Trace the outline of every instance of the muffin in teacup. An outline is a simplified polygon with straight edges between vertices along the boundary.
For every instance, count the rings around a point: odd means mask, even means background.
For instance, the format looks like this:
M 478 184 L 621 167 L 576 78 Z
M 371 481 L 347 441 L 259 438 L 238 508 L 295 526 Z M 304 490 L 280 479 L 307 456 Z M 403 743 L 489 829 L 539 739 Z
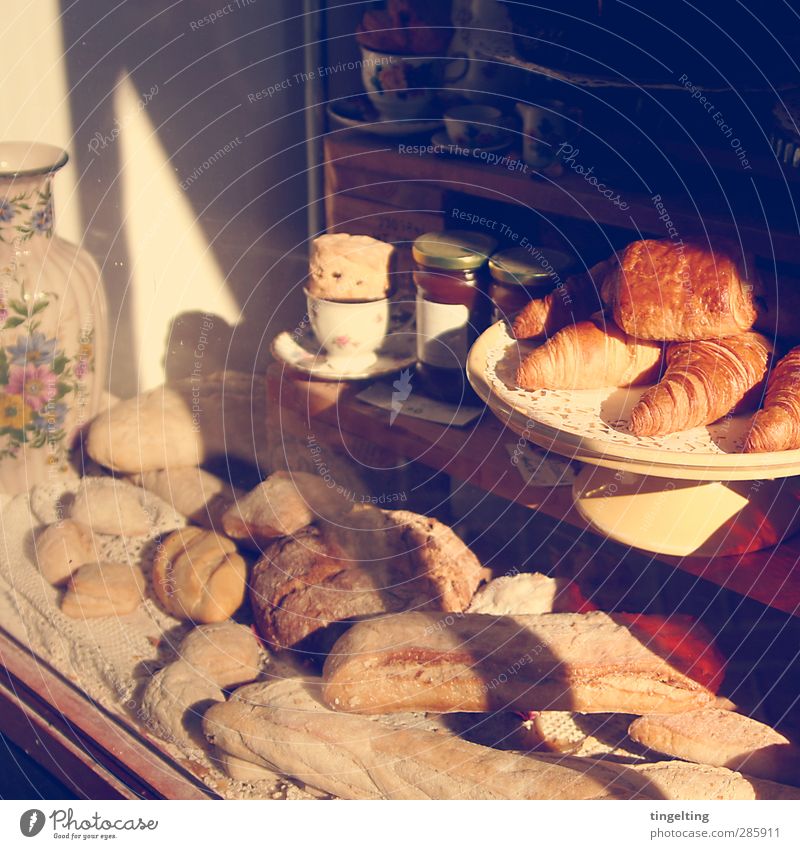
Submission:
M 382 344 L 388 331 L 390 282 L 394 250 L 392 245 L 368 236 L 343 234 L 327 234 L 314 239 L 311 247 L 309 280 L 305 291 L 310 322 L 318 341 L 328 354 L 331 366 L 342 371 L 358 371 L 374 363 L 377 358 L 375 352 Z

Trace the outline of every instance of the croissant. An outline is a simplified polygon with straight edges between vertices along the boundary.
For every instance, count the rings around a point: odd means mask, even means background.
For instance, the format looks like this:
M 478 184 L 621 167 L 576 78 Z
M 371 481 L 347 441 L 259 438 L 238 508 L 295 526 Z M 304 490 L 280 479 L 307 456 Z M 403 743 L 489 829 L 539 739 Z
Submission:
M 748 332 L 739 335 L 716 340 L 703 340 L 669 345 L 666 352 L 666 370 L 660 382 L 646 392 L 632 410 L 629 425 L 630 431 L 637 436 L 658 436 L 685 430 L 714 422 L 755 397 L 763 386 L 772 347 L 766 338 L 756 332 Z
M 796 347 L 777 363 L 769 377 L 763 407 L 755 415 L 743 449 L 745 453 L 758 453 L 800 448 L 800 347 Z
M 566 279 L 563 287 L 559 287 L 545 297 L 530 301 L 516 317 L 512 325 L 512 334 L 517 339 L 532 339 L 544 336 L 551 336 L 565 326 L 587 319 L 602 307 L 598 296 L 603 278 L 613 267 L 611 261 L 604 261 L 595 265 L 584 274 L 574 275 Z
M 621 255 L 619 268 L 604 278 L 602 290 L 603 301 L 611 309 L 614 320 L 624 331 L 640 338 L 665 341 L 685 341 L 723 338 L 744 332 L 752 328 L 757 318 L 756 301 L 753 284 L 745 278 L 734 257 L 733 249 L 709 248 L 699 244 L 669 241 L 643 240 L 628 245 Z
M 618 386 L 622 387 L 651 381 L 657 377 L 662 359 L 662 349 L 659 343 L 636 340 L 628 336 L 611 322 L 605 322 L 602 327 L 597 321 L 583 321 L 562 329 L 546 342 L 531 352 L 521 363 L 516 376 L 517 385 L 526 390 L 545 389 L 585 389 Z

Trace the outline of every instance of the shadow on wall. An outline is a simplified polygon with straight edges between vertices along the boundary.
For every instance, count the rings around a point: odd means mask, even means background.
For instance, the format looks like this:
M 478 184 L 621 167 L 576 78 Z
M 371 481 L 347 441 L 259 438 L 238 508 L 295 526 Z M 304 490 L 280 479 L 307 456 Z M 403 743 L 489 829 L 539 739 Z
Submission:
M 110 390 L 124 396 L 162 381 L 165 373 L 181 377 L 195 369 L 197 357 L 187 355 L 203 344 L 206 362 L 246 370 L 263 367 L 272 335 L 295 322 L 302 309 L 302 281 L 306 264 L 306 189 L 302 84 L 294 79 L 303 69 L 303 23 L 297 3 L 236 0 L 223 8 L 211 0 L 165 6 L 153 0 L 120 4 L 98 19 L 98 6 L 90 0 L 62 0 L 61 21 L 74 143 L 74 163 L 85 230 L 85 244 L 101 265 L 109 300 L 112 341 Z

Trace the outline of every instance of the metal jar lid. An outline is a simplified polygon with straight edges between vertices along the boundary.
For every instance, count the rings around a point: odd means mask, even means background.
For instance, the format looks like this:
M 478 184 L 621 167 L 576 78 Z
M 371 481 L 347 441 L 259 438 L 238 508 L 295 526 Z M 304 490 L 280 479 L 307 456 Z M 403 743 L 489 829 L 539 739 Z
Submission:
M 572 257 L 560 251 L 533 246 L 512 248 L 494 254 L 489 261 L 489 268 L 492 278 L 501 283 L 526 287 L 551 285 L 573 265 Z
M 417 237 L 413 243 L 412 254 L 415 262 L 425 267 L 453 270 L 474 270 L 484 265 L 496 246 L 496 240 L 488 235 L 465 230 L 448 230 L 440 232 L 430 232 Z

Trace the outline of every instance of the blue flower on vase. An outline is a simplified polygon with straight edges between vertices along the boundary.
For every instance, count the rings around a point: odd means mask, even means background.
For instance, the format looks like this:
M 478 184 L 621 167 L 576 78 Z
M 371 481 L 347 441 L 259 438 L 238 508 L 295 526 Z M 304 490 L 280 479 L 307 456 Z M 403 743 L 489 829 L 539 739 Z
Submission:
M 48 232 L 52 230 L 53 226 L 53 221 L 52 208 L 48 205 L 35 211 L 32 218 L 32 228 L 39 232 Z
M 50 433 L 55 433 L 63 428 L 67 412 L 67 407 L 65 403 L 49 401 L 44 407 L 43 406 L 33 420 L 33 424 L 36 429 Z
M 6 200 L 0 201 L 0 223 L 8 222 L 14 218 L 14 207 Z
M 37 365 L 52 362 L 55 356 L 57 342 L 56 338 L 48 339 L 44 333 L 34 332 L 31 336 L 19 337 L 14 345 L 8 347 L 7 351 L 11 358 L 11 363 L 18 365 Z

